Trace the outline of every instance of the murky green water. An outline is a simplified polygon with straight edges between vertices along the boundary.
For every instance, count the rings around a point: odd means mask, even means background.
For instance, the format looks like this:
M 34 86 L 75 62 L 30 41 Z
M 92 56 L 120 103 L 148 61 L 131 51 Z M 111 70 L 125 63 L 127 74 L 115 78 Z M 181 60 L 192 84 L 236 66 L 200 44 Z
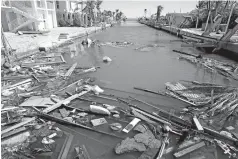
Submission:
M 181 43 L 178 38 L 162 31 L 156 30 L 140 24 L 136 22 L 127 22 L 102 32 L 92 35 L 91 38 L 99 40 L 100 42 L 127 41 L 134 43 L 135 44 L 124 48 L 117 48 L 109 46 L 103 46 L 99 47 L 95 45 L 85 49 L 81 44 L 81 40 L 76 41 L 74 44 L 59 50 L 65 50 L 64 56 L 67 62 L 70 64 L 77 62 L 79 66 L 100 66 L 101 68 L 88 76 L 97 78 L 96 83 L 100 86 L 111 88 L 112 89 L 106 89 L 106 94 L 114 94 L 120 96 L 127 96 L 131 95 L 155 104 L 159 107 L 168 110 L 174 109 L 177 110 L 187 105 L 177 100 L 162 96 L 154 95 L 134 90 L 133 87 L 138 86 L 156 91 L 165 89 L 164 83 L 169 81 L 188 80 L 195 80 L 201 82 L 212 82 L 222 84 L 238 86 L 238 82 L 233 80 L 229 81 L 221 75 L 217 74 L 213 74 L 198 66 L 178 59 L 178 54 L 172 51 L 174 49 L 190 53 L 198 54 L 200 52 L 193 48 L 180 48 Z M 76 130 L 77 132 L 85 134 L 78 137 L 79 141 L 76 141 L 88 145 L 90 153 L 97 158 L 111 159 L 112 158 L 136 158 L 141 154 L 137 153 L 131 153 L 120 156 L 114 154 L 112 149 L 120 140 L 107 137 L 83 130 Z M 149 44 L 159 44 L 160 47 L 149 49 L 142 51 L 135 50 L 135 48 Z M 104 56 L 109 56 L 112 60 L 112 62 L 106 64 L 101 61 Z M 234 62 L 224 58 L 213 55 L 204 55 L 210 57 L 211 57 L 228 62 Z M 152 109 L 141 104 L 140 106 L 151 111 Z M 106 145 L 103 145 L 94 139 L 99 140 Z M 132 92 L 134 93 L 125 93 L 123 91 Z M 113 101 L 105 101 L 109 104 Z M 93 139 L 87 139 L 91 136 Z M 224 155 L 218 158 L 224 158 Z M 75 105 L 83 105 L 79 103 Z M 167 156 L 167 158 L 171 158 L 171 156 Z M 122 91 L 115 91 L 116 90 L 124 90 Z

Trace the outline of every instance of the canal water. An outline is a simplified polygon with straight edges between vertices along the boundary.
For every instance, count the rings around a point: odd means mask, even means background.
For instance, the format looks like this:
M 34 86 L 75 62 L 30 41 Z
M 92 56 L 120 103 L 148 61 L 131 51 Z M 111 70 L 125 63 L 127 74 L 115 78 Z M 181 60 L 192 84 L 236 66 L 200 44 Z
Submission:
M 101 66 L 96 72 L 87 75 L 96 79 L 95 83 L 105 89 L 105 93 L 110 93 L 119 96 L 127 97 L 130 95 L 147 101 L 159 107 L 172 112 L 187 106 L 187 104 L 177 100 L 162 96 L 155 95 L 142 92 L 133 89 L 133 87 L 141 87 L 156 91 L 165 89 L 164 83 L 182 80 L 186 80 L 204 82 L 211 82 L 219 84 L 238 86 L 238 82 L 236 81 L 226 79 L 224 76 L 206 71 L 205 69 L 200 66 L 178 59 L 178 54 L 172 51 L 173 49 L 195 54 L 204 54 L 195 48 L 182 48 L 181 43 L 177 37 L 162 31 L 151 28 L 134 21 L 129 21 L 110 28 L 105 31 L 99 32 L 90 36 L 91 39 L 95 39 L 101 42 L 114 42 L 118 41 L 123 42 L 131 42 L 135 44 L 127 47 L 120 48 L 105 46 L 98 47 L 97 45 L 93 45 L 88 48 L 83 47 L 81 44 L 82 39 L 74 42 L 74 44 L 59 49 L 59 51 L 64 51 L 64 59 L 70 64 L 77 62 L 79 66 Z M 113 148 L 120 140 L 107 137 L 90 132 L 83 130 L 75 130 L 81 133 L 80 140 L 83 143 L 87 142 L 91 154 L 96 158 L 102 158 L 106 159 L 117 158 L 137 158 L 141 153 L 131 153 L 123 155 L 115 155 L 113 152 Z M 136 50 L 134 49 L 148 44 L 157 44 L 159 47 L 145 49 L 142 51 Z M 215 55 L 203 55 L 205 56 L 214 58 L 226 62 L 233 63 L 234 61 Z M 112 62 L 104 64 L 102 60 L 105 55 L 112 59 Z M 150 111 L 154 111 L 154 109 L 141 105 L 141 107 Z M 218 158 L 222 159 L 226 158 L 225 156 L 220 154 Z M 166 158 L 174 158 L 171 156 L 166 156 Z M 80 106 L 80 103 L 75 104 Z M 92 138 L 89 139 L 90 134 Z

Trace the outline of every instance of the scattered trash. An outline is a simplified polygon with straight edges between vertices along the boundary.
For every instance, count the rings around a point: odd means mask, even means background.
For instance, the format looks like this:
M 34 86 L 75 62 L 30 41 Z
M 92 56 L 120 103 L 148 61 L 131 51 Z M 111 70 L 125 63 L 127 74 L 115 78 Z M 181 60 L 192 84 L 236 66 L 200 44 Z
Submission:
M 110 127 L 112 130 L 119 131 L 122 129 L 122 125 L 119 123 L 114 123 L 110 124 Z
M 98 106 L 94 105 L 90 105 L 90 111 L 96 113 L 100 114 L 109 115 L 111 114 L 110 111 L 105 108 Z
M 188 55 L 181 55 L 180 54 L 179 59 L 183 59 L 188 61 L 192 63 L 198 64 L 204 66 L 205 69 L 209 69 L 208 70 L 213 72 L 217 72 L 222 75 L 226 77 L 232 78 L 233 79 L 238 80 L 238 76 L 237 71 L 236 72 L 238 66 L 234 64 L 230 64 L 222 62 L 212 59 L 208 58 L 204 58 L 200 56 L 198 56 L 192 55 L 194 56 Z
M 42 141 L 43 144 L 53 144 L 55 141 L 52 139 L 45 137 L 44 137 Z
M 133 43 L 129 42 L 104 42 L 106 43 L 101 43 L 97 45 L 100 46 L 109 46 L 118 48 L 127 47 L 133 45 Z
M 87 150 L 85 146 L 86 145 L 83 145 L 79 147 L 75 147 L 76 154 L 77 154 L 75 158 L 79 159 L 83 158 L 84 159 L 91 159 Z
M 24 34 L 20 31 L 17 31 L 18 35 L 22 35 Z
M 136 123 L 137 125 L 141 120 L 137 118 L 134 118 L 122 131 L 126 133 L 130 132 L 134 127 L 135 125 L 136 127 Z
M 103 62 L 111 62 L 113 60 L 107 56 L 104 56 L 103 58 Z
M 94 126 L 98 126 L 104 124 L 108 123 L 107 122 L 105 118 L 98 118 L 100 119 L 95 119 L 91 120 L 92 125 Z

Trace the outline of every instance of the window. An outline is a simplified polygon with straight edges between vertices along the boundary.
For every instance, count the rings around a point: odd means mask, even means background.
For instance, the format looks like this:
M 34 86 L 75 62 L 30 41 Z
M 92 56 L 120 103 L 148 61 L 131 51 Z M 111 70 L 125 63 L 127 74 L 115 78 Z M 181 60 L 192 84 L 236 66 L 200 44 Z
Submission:
M 56 1 L 56 8 L 59 9 L 59 1 Z
M 48 1 L 50 0 L 46 1 L 47 3 L 47 9 L 53 9 L 54 7 L 54 2 L 52 1 Z
M 43 0 L 38 0 L 37 3 L 37 7 L 40 8 L 44 8 L 45 6 L 45 4 Z

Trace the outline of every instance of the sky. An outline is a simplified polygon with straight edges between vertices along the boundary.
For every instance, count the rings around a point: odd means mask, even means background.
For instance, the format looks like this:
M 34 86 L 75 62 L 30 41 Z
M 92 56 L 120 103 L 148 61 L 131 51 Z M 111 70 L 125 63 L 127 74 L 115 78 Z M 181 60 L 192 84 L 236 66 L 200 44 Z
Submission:
M 131 0 L 124 0 L 120 1 L 116 0 L 104 0 L 101 6 L 101 9 L 104 10 L 109 10 L 114 11 L 117 9 L 118 9 L 123 12 L 126 16 L 128 18 L 136 18 L 140 17 L 144 15 L 144 9 L 147 9 L 147 16 L 149 16 L 157 12 L 157 7 L 158 5 L 162 5 L 164 8 L 162 12 L 162 15 L 173 12 L 184 13 L 190 12 L 191 10 L 195 9 L 196 5 L 198 2 L 197 0 L 183 1 L 176 0 L 172 1 L 171 0 L 167 1 L 164 0 L 164 1 L 159 0 L 155 1 L 145 1 L 139 0 L 141 1 Z

